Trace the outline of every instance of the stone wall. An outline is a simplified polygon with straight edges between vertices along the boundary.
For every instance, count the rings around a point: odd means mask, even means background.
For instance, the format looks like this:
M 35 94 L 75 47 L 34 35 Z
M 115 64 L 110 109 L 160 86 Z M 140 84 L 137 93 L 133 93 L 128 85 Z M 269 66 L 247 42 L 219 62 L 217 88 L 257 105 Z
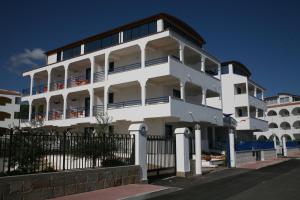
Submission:
M 59 172 L 24 175 L 17 176 L 3 177 L 0 178 L 0 200 L 9 199 L 28 199 L 32 200 L 45 199 L 78 193 L 90 191 L 116 186 L 137 183 L 139 183 L 141 179 L 140 174 L 140 166 L 123 166 L 119 167 L 103 168 L 92 169 L 76 170 Z
M 243 164 L 251 162 L 255 162 L 256 160 L 256 153 L 251 151 L 242 151 L 240 152 L 236 152 L 236 167 L 238 167 L 242 165 Z

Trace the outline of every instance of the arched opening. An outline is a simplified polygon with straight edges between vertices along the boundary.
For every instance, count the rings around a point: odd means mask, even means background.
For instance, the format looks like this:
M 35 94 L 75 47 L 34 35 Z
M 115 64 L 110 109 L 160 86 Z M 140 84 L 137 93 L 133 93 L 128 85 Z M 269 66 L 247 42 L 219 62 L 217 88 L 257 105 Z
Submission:
M 32 91 L 33 94 L 39 94 L 44 93 L 48 91 L 48 71 L 42 71 L 40 72 L 39 72 L 35 74 L 34 73 L 33 80 L 34 78 L 33 82 L 33 86 L 34 84 Z
M 109 63 L 108 74 L 112 74 L 120 72 L 132 70 L 136 69 L 141 68 L 141 51 L 139 46 L 138 45 L 134 45 L 136 46 L 133 46 L 113 51 L 109 54 Z
M 269 127 L 269 129 L 279 128 L 277 127 L 279 126 L 275 123 L 270 123 L 268 127 Z
M 64 66 L 58 66 L 60 67 L 53 68 L 51 71 L 51 77 L 50 75 L 51 79 L 50 86 L 50 91 L 54 91 L 64 89 L 65 80 L 64 82 L 65 76 L 65 70 Z
M 283 109 L 279 111 L 279 115 L 282 117 L 286 117 L 289 116 L 289 111 L 287 109 Z
M 296 121 L 293 123 L 293 128 L 296 129 L 300 129 L 300 120 Z
M 7 104 L 11 104 L 12 103 L 12 99 L 9 99 L 11 98 L 1 96 L 0 99 L 0 104 L 1 106 L 5 106 Z
M 267 116 L 277 116 L 277 115 L 276 111 L 272 110 L 270 110 L 269 112 L 268 110 Z
M 272 134 L 269 139 L 270 140 L 272 141 L 276 140 L 276 145 L 280 145 L 280 141 L 279 137 L 274 134 Z
M 36 99 L 32 101 L 32 109 L 31 120 L 42 121 L 44 121 L 46 116 L 46 108 L 47 110 L 46 105 L 47 107 L 46 99 L 44 98 L 40 98 L 42 99 Z
M 300 115 L 300 107 L 297 107 L 292 110 L 292 114 L 296 116 L 299 115 Z
M 62 95 L 58 95 L 56 96 L 52 96 L 49 101 L 49 110 L 48 119 L 51 120 L 58 120 L 63 119 L 63 113 L 64 107 L 63 109 L 64 100 Z
M 260 135 L 257 140 L 260 141 L 268 141 L 268 138 L 266 136 L 262 135 Z
M 202 93 L 202 88 L 190 82 L 187 82 L 185 85 L 185 98 L 186 102 L 198 105 L 202 105 L 204 101 L 202 98 L 203 98 Z M 205 100 L 206 102 L 206 99 Z
M 168 62 L 168 58 L 169 56 L 178 60 L 179 60 L 179 46 L 178 42 L 174 39 L 170 37 L 166 37 L 151 41 L 147 43 L 145 51 L 145 55 L 146 59 L 145 66 L 151 66 L 163 63 Z
M 88 90 L 85 90 L 83 91 L 71 93 L 67 96 L 67 101 L 66 118 L 82 118 L 89 117 L 90 113 L 90 96 Z
M 209 59 L 205 59 L 205 72 L 210 75 L 213 76 L 217 76 L 218 74 L 218 64 L 213 61 Z
M 91 79 L 91 64 L 90 59 L 85 59 L 75 62 L 71 63 L 68 68 L 68 82 L 67 80 L 68 87 L 74 87 L 89 84 Z
M 291 129 L 291 127 L 289 123 L 287 122 L 282 122 L 280 125 L 280 126 L 283 130 L 287 130 Z
M 286 139 L 286 141 L 292 141 L 292 137 L 290 135 L 286 134 L 285 133 L 282 137 L 282 138 L 285 137 Z
M 9 113 L 0 111 L 0 121 L 5 121 L 5 119 L 10 119 L 11 118 L 11 114 Z
M 186 46 L 184 49 L 184 64 L 194 69 L 194 70 L 201 71 L 201 56 L 202 58 L 201 54 L 200 54 L 192 49 Z

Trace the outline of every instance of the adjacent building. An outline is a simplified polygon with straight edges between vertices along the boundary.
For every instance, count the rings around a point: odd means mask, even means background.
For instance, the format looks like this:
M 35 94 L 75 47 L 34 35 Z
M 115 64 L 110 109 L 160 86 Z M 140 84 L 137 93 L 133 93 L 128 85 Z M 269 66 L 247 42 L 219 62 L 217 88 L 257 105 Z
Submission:
M 17 127 L 19 127 L 20 123 L 20 104 L 21 100 L 20 93 L 16 91 L 15 91 L 0 89 L 0 129 L 7 129 Z

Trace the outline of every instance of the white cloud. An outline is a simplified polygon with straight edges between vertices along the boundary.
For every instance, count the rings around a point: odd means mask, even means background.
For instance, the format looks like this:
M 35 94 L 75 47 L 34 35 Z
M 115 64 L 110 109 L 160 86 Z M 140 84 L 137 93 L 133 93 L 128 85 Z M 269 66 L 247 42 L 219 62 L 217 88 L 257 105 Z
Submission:
M 10 71 L 14 73 L 21 74 L 25 71 L 30 69 L 35 68 L 40 65 L 44 63 L 45 59 L 44 51 L 43 50 L 39 48 L 36 48 L 32 50 L 28 49 L 24 49 L 24 52 L 11 56 L 8 61 L 5 68 Z

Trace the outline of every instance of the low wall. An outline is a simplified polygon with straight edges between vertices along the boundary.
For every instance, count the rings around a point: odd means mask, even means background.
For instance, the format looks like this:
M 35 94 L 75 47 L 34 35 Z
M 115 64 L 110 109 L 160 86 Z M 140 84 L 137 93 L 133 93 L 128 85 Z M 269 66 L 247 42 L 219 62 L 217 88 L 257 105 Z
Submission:
M 243 164 L 251 162 L 255 162 L 256 160 L 256 156 L 255 152 L 249 151 L 238 151 L 240 152 L 236 152 L 236 167 L 238 167 L 242 165 Z
M 287 148 L 287 154 L 288 158 L 290 156 L 295 156 L 300 155 L 300 149 L 298 148 Z
M 276 158 L 277 158 L 277 153 L 275 149 L 270 149 L 266 150 L 262 150 L 261 153 L 262 155 L 260 156 L 264 159 L 262 160 L 272 160 Z
M 35 200 L 52 198 L 67 195 L 90 191 L 116 186 L 137 183 L 139 183 L 141 179 L 140 174 L 140 166 L 127 166 L 104 168 L 77 170 L 59 172 L 35 174 L 15 176 L 3 177 L 0 178 L 0 199 L 26 199 Z

